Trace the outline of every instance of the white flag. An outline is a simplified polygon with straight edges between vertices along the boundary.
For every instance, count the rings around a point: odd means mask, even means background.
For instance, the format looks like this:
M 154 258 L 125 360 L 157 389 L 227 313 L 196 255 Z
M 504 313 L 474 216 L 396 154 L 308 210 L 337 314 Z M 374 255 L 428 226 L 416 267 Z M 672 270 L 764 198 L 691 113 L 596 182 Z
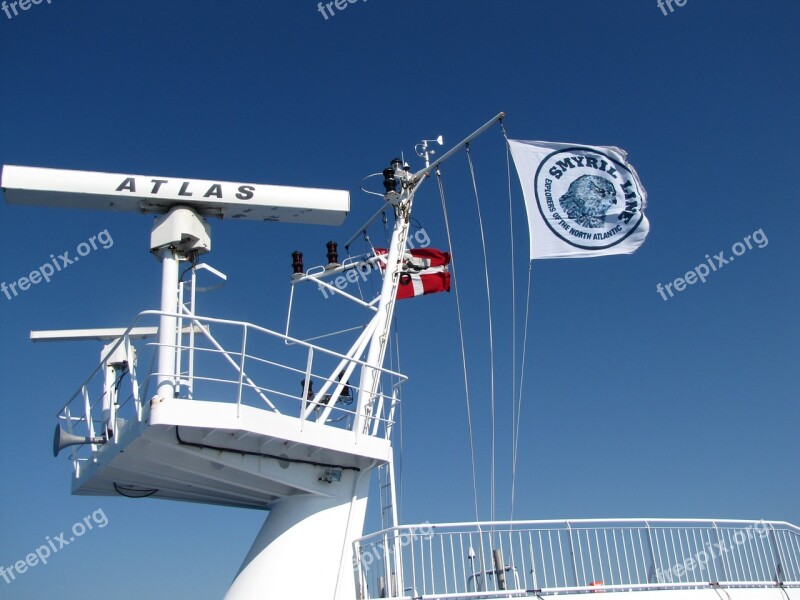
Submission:
M 509 140 L 511 152 L 520 178 L 527 211 L 530 233 L 530 259 L 588 257 L 632 253 L 643 243 L 649 231 L 649 224 L 644 214 L 646 203 L 646 193 L 635 170 L 627 161 L 624 150 L 613 147 L 531 141 Z

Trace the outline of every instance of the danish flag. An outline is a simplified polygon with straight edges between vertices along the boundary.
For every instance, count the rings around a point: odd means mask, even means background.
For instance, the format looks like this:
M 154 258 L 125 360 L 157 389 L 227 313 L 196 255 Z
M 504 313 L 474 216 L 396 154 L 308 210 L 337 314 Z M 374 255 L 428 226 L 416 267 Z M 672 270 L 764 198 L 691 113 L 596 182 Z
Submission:
M 451 259 L 449 253 L 430 248 L 420 248 L 404 252 L 403 265 L 400 272 L 397 295 L 397 299 L 402 299 L 450 290 L 450 274 L 448 268 Z M 375 248 L 376 257 L 386 256 L 388 251 L 382 248 Z M 381 260 L 381 268 L 385 270 L 385 260 Z

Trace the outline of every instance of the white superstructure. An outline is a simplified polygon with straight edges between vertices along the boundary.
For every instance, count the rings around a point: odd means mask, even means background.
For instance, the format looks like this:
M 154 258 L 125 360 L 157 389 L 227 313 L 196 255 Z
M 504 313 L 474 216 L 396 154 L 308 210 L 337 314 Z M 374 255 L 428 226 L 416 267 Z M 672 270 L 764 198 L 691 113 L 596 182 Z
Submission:
M 105 343 L 99 364 L 60 411 L 53 451 L 71 448 L 74 494 L 148 497 L 269 510 L 269 514 L 227 595 L 227 600 L 290 599 L 442 598 L 581 597 L 588 593 L 658 600 L 727 598 L 734 600 L 800 599 L 800 529 L 785 522 L 640 519 L 500 522 L 398 525 L 393 490 L 392 430 L 405 376 L 384 366 L 399 281 L 402 273 L 415 191 L 444 160 L 503 117 L 501 113 L 432 164 L 426 141 L 421 148 L 427 166 L 416 174 L 397 159 L 384 172 L 383 206 L 361 231 L 386 211 L 395 217 L 389 245 L 381 260 L 384 275 L 380 292 L 371 302 L 360 299 L 324 281 L 359 268 L 358 260 L 339 261 L 334 247 L 326 265 L 307 269 L 296 255 L 292 287 L 310 282 L 361 306 L 370 316 L 339 350 L 297 339 L 284 332 L 276 332 L 251 323 L 203 315 L 197 308 L 197 277 L 226 277 L 197 258 L 211 250 L 210 217 L 339 224 L 349 209 L 348 192 L 181 179 L 5 167 L 2 182 L 7 202 L 158 214 L 149 249 L 163 264 L 161 308 L 139 313 L 129 327 L 112 330 L 37 332 L 33 340 L 96 339 Z M 369 481 L 378 468 L 384 472 L 388 494 L 381 502 L 391 527 L 363 537 Z M 313 577 L 303 559 L 313 547 Z M 188 266 L 189 279 L 179 276 L 180 264 Z

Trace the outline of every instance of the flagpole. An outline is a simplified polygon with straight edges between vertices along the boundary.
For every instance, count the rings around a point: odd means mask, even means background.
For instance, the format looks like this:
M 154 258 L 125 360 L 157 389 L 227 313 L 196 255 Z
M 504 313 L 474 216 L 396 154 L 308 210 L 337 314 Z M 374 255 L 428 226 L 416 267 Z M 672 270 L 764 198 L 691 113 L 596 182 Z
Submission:
M 501 112 L 494 117 L 459 143 L 452 148 L 438 159 L 410 177 L 410 185 L 417 185 L 439 165 L 457 152 L 464 146 L 483 133 L 497 122 L 502 122 L 505 116 L 505 112 Z M 356 233 L 351 236 L 344 245 L 345 249 L 349 249 L 349 246 L 373 224 L 377 218 L 387 210 L 388 206 L 383 206 L 373 215 L 367 221 L 363 226 L 358 229 Z
M 505 116 L 505 112 L 501 112 L 494 117 L 459 143 L 452 148 L 438 159 L 426 167 L 414 174 L 411 179 L 412 184 L 415 184 L 428 175 L 442 163 L 453 155 L 472 140 L 483 133 L 497 122 L 502 122 Z

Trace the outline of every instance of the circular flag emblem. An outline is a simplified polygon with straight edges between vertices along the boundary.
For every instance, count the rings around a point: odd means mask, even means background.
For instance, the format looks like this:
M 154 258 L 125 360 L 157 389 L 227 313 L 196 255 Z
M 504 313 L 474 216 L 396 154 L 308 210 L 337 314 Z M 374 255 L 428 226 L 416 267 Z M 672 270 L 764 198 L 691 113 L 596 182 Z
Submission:
M 582 249 L 597 250 L 609 248 L 618 244 L 635 231 L 643 220 L 642 205 L 644 195 L 637 176 L 629 167 L 603 152 L 588 147 L 573 147 L 551 153 L 540 164 L 535 177 L 535 189 L 538 208 L 547 226 L 560 238 L 571 245 Z

